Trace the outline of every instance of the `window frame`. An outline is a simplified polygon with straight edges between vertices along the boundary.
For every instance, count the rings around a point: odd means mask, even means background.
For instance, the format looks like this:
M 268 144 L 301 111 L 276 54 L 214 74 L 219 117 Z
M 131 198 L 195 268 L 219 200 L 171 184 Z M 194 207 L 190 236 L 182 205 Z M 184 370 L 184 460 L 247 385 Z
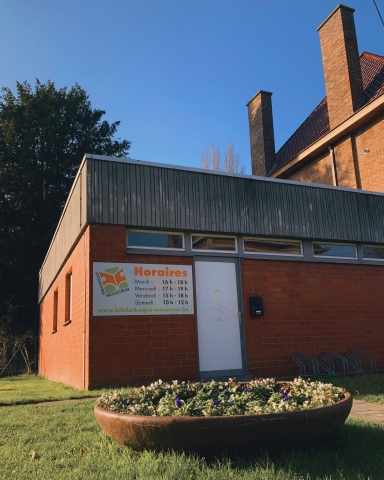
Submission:
M 238 255 L 239 253 L 238 242 L 238 237 L 235 235 L 222 235 L 218 234 L 200 233 L 191 233 L 190 236 L 190 240 L 191 252 L 194 253 L 216 253 L 234 255 Z M 202 236 L 218 238 L 231 238 L 235 239 L 235 250 L 233 251 L 228 250 L 198 249 L 194 249 L 193 246 L 193 236 Z
M 58 288 L 56 288 L 53 293 L 53 309 L 52 328 L 52 332 L 50 333 L 54 334 L 57 333 L 58 323 Z
M 355 260 L 359 260 L 357 244 L 351 243 L 330 242 L 324 241 L 315 241 L 311 240 L 312 248 L 312 252 L 313 258 L 323 258 L 338 259 Z M 355 251 L 355 256 L 353 257 L 338 256 L 326 255 L 315 255 L 313 246 L 315 244 L 335 245 L 340 246 L 353 246 Z
M 126 237 L 126 248 L 130 250 L 137 249 L 151 250 L 174 251 L 181 252 L 185 252 L 185 234 L 181 232 L 148 230 L 135 229 L 127 228 Z M 183 248 L 167 247 L 158 247 L 140 246 L 128 245 L 128 232 L 143 233 L 161 234 L 168 235 L 181 235 L 182 239 Z
M 68 325 L 72 322 L 73 306 L 73 279 L 72 270 L 71 270 L 66 274 L 65 279 L 65 321 L 63 325 L 63 326 L 67 326 Z
M 383 248 L 384 250 L 384 245 L 375 245 L 361 244 L 361 253 L 363 261 L 365 261 L 384 262 L 384 258 L 380 259 L 381 258 L 370 258 L 364 257 L 364 247 L 375 248 Z
M 290 253 L 268 252 L 257 252 L 247 251 L 245 248 L 245 241 L 248 239 L 259 240 L 257 239 L 264 240 L 281 240 L 271 237 L 256 237 L 244 236 L 243 239 L 243 250 L 245 255 L 266 255 L 270 256 L 297 257 L 304 257 L 303 244 L 304 243 L 300 240 L 286 238 L 285 240 L 290 241 L 298 242 L 300 246 L 300 254 Z

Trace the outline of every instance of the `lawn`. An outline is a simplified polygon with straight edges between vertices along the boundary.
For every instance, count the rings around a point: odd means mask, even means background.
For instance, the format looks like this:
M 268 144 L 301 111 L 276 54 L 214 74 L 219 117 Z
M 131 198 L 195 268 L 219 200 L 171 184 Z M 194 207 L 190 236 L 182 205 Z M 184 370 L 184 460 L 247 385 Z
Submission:
M 112 390 L 111 388 L 89 391 L 79 390 L 60 383 L 47 380 L 37 375 L 20 375 L 22 376 L 0 378 L 0 405 L 12 405 L 34 403 L 46 401 L 87 398 L 92 397 L 97 397 L 106 392 Z M 384 374 L 379 374 L 375 375 L 366 375 L 349 377 L 321 378 L 320 380 L 325 383 L 332 383 L 338 386 L 344 387 L 347 391 L 351 392 L 354 398 L 371 402 L 380 403 L 384 404 Z M 130 390 L 128 387 L 123 390 Z
M 384 374 L 368 374 L 366 375 L 361 375 L 349 377 L 320 378 L 321 381 L 325 383 L 332 383 L 337 386 L 343 387 L 352 394 L 355 399 L 363 400 L 369 402 L 384 404 Z
M 46 401 L 74 399 L 96 397 L 111 389 L 96 390 L 92 391 L 78 390 L 72 387 L 56 382 L 49 381 L 37 375 L 23 375 L 19 376 L 0 378 L 0 405 L 12 405 L 34 403 Z
M 1 419 L 0 438 L 0 479 L 16 478 L 21 480 L 46 479 L 120 479 L 139 480 L 154 479 L 197 480 L 201 479 L 268 480 L 374 480 L 383 478 L 384 464 L 384 426 L 351 419 L 322 446 L 310 446 L 300 449 L 288 446 L 285 450 L 279 452 L 255 451 L 253 455 L 246 457 L 241 454 L 221 457 L 209 462 L 196 456 L 171 453 L 157 454 L 150 452 L 137 453 L 114 442 L 101 431 L 93 415 L 94 398 L 77 403 L 41 406 L 34 405 L 4 406 L 0 408 Z M 49 381 L 39 376 L 19 376 L 0 379 L 0 404 L 5 405 L 97 396 L 109 389 L 96 391 L 80 391 L 59 383 Z M 345 387 L 357 398 L 384 403 L 384 374 L 321 380 Z
M 240 454 L 229 457 L 225 455 L 210 462 L 196 456 L 171 453 L 157 454 L 149 452 L 138 453 L 119 445 L 103 434 L 96 422 L 93 413 L 94 400 L 88 400 L 84 402 L 44 406 L 29 405 L 13 407 L 1 407 L 0 450 L 0 479 L 36 480 L 57 478 L 61 480 L 91 479 L 166 480 L 207 480 L 211 479 L 258 480 L 371 480 L 383 478 L 384 464 L 384 428 L 377 424 L 350 420 L 322 446 L 295 449 L 287 446 L 287 450 L 278 452 L 256 452 L 250 457 L 245 457 Z
M 20 376 L 0 378 L 0 405 L 9 405 L 42 402 L 40 401 L 62 400 L 98 396 L 98 392 L 81 391 L 57 382 L 52 382 L 36 375 L 22 375 Z

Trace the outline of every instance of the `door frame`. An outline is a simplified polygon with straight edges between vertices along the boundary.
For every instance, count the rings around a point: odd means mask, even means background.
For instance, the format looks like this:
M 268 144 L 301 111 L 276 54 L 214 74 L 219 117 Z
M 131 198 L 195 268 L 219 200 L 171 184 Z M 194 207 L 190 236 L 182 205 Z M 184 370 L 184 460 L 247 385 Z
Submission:
M 230 256 L 226 256 L 194 255 L 193 259 L 194 273 L 194 291 L 196 320 L 197 342 L 198 364 L 198 373 L 200 379 L 210 379 L 214 378 L 243 376 L 248 374 L 248 367 L 246 347 L 246 341 L 243 304 L 242 287 L 240 271 L 240 260 L 238 257 Z M 198 301 L 196 293 L 196 274 L 195 263 L 200 261 L 223 263 L 231 263 L 235 264 L 238 305 L 238 312 L 240 312 L 242 317 L 242 324 L 239 323 L 239 332 L 241 352 L 242 362 L 242 369 L 236 370 L 200 371 L 199 346 L 199 337 L 197 301 Z

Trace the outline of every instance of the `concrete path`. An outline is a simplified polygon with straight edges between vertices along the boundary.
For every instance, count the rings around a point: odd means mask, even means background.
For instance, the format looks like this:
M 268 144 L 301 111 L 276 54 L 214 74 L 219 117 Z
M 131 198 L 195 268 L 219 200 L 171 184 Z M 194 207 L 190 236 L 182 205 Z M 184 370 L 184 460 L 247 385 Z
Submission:
M 384 404 L 379 404 L 371 403 L 359 400 L 354 400 L 352 409 L 350 415 L 353 418 L 379 423 L 384 423 Z

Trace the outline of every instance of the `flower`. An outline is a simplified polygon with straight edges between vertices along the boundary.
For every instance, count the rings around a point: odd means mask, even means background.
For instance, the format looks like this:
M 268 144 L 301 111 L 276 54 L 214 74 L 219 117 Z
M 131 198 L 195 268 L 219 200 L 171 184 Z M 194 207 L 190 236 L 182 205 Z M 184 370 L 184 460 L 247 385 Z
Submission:
M 282 394 L 282 398 L 284 401 L 288 399 L 288 395 L 289 395 L 287 390 L 284 390 Z
M 232 407 L 234 404 L 233 400 L 231 399 L 229 402 L 229 406 Z
M 180 399 L 179 399 L 177 395 L 176 394 L 175 403 L 175 404 L 177 408 L 181 408 L 182 407 L 182 403 Z
M 218 399 L 214 399 L 214 402 L 217 407 L 220 405 L 220 401 Z
M 246 387 L 243 392 L 245 394 L 247 394 L 249 390 L 248 391 L 248 387 Z

